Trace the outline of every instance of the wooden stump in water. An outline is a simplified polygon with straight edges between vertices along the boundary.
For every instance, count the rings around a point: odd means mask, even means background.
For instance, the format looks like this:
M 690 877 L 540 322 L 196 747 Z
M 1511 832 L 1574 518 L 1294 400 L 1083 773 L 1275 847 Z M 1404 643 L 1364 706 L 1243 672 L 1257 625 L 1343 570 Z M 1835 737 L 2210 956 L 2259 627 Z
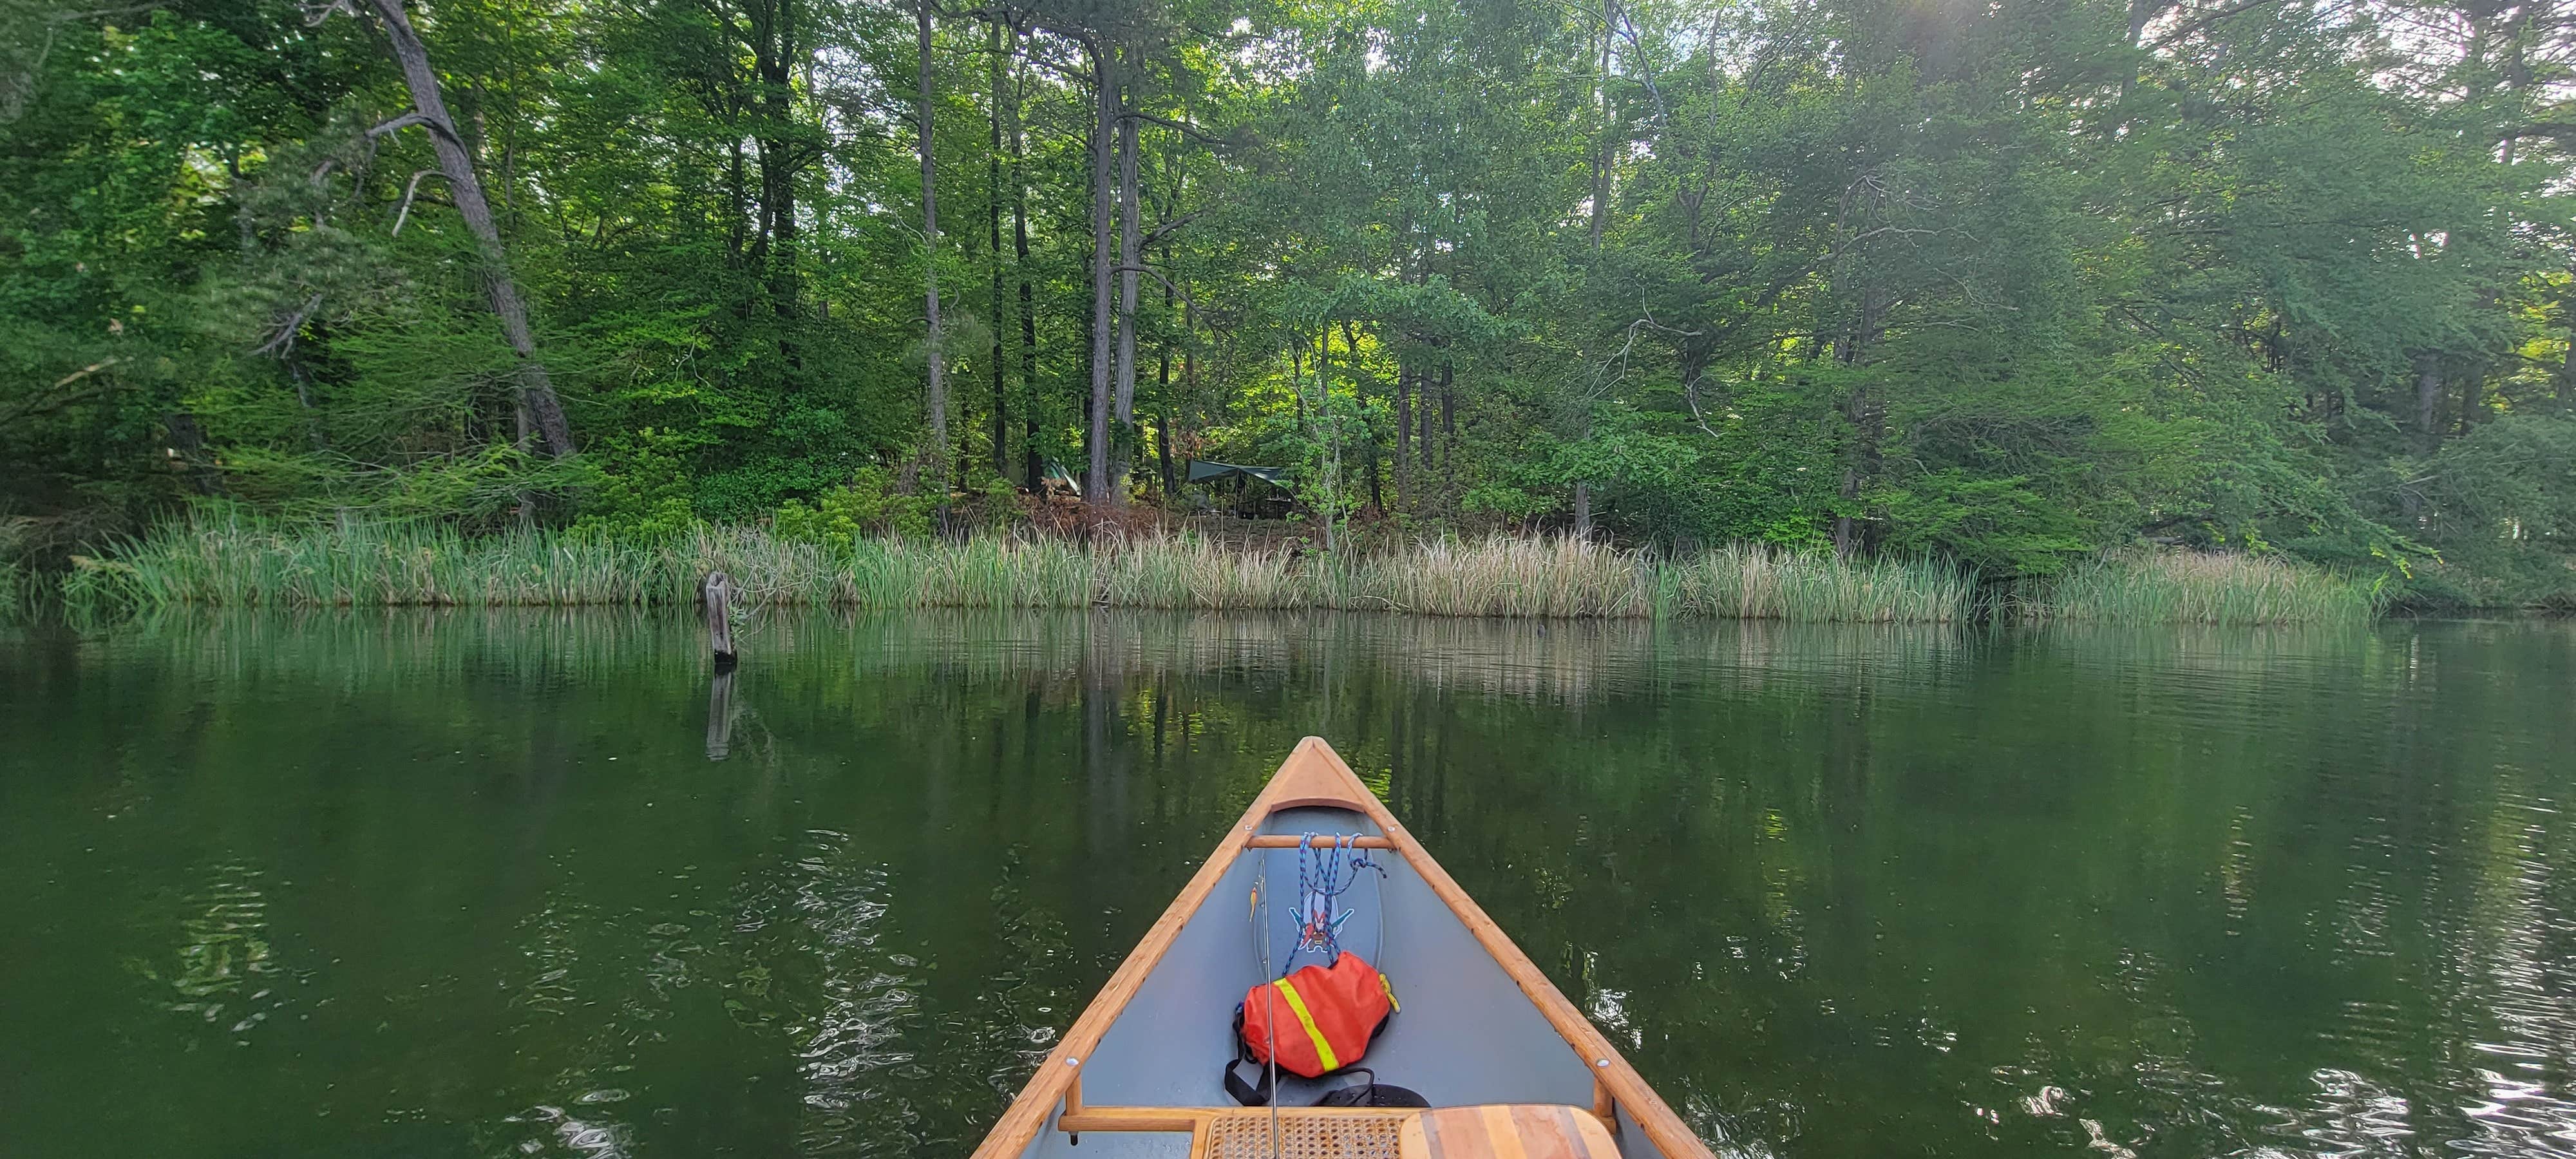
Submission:
M 730 578 L 722 571 L 708 573 L 702 581 L 700 589 L 702 608 L 713 654 L 719 672 L 733 668 L 737 657 L 732 636 L 731 602 L 736 590 Z
M 705 746 L 707 760 L 723 761 L 729 758 L 731 729 L 736 713 L 733 700 L 734 672 L 729 658 L 719 656 L 718 671 L 711 679 L 709 689 L 707 730 Z

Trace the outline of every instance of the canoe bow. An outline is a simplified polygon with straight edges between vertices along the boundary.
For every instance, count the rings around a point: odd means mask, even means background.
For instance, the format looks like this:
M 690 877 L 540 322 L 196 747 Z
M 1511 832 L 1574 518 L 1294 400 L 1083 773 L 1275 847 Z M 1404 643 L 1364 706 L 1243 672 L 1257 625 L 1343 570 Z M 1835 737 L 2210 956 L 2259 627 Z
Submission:
M 1710 1151 L 1620 1054 L 1445 871 L 1322 738 L 1310 736 L 1301 740 L 1264 788 L 1052 1050 L 975 1151 L 973 1159 L 1015 1159 L 1028 1149 L 1060 1105 L 1080 1106 L 1079 1081 L 1087 1059 L 1193 917 L 1272 814 L 1284 809 L 1315 807 L 1346 809 L 1368 817 L 1412 870 L 1453 913 L 1594 1076 L 1596 1111 L 1622 1110 L 1666 1159 L 1714 1159 Z

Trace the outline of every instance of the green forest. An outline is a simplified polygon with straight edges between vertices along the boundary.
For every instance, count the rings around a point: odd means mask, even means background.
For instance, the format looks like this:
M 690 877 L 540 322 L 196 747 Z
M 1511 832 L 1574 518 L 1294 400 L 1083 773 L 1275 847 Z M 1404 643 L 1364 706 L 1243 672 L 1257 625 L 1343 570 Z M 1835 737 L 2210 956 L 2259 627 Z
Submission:
M 646 540 L 715 525 L 920 537 L 1176 524 L 1233 510 L 1269 483 L 1188 481 L 1193 461 L 1278 467 L 1277 516 L 1313 550 L 1457 535 L 1560 533 L 1653 552 L 1744 546 L 1854 560 L 1944 560 L 1988 578 L 2047 579 L 2122 550 L 2223 550 L 2332 571 L 2415 607 L 2576 605 L 2576 2 L 2509 0 L 1029 0 L 987 6 L 873 0 L 0 0 L 0 553 L 30 574 L 177 521 L 432 523 L 443 533 Z

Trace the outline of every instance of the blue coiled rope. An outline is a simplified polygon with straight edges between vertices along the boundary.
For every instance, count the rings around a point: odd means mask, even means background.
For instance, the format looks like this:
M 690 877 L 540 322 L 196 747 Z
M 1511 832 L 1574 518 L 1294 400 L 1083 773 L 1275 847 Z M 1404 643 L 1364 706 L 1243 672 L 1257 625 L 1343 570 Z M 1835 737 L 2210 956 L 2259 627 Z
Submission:
M 1362 868 L 1376 870 L 1383 880 L 1386 870 L 1355 848 L 1356 836 L 1348 834 L 1327 838 L 1319 846 L 1317 833 L 1303 833 L 1299 846 L 1298 883 L 1300 902 L 1298 939 L 1281 970 L 1282 978 L 1293 969 L 1298 952 L 1311 952 L 1323 956 L 1328 962 L 1337 960 L 1341 951 L 1337 934 L 1352 912 L 1334 903 L 1353 886 Z

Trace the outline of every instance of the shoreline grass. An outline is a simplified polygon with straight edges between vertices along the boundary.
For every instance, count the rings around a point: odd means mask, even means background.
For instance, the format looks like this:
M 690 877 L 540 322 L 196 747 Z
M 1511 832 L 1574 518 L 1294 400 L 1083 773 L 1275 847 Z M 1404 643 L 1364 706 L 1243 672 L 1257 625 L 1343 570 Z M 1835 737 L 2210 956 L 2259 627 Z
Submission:
M 1390 550 L 1338 556 L 1228 547 L 1186 534 L 1092 541 L 993 536 L 954 543 L 864 539 L 839 547 L 782 539 L 759 527 L 705 526 L 648 545 L 560 533 L 517 531 L 475 538 L 438 526 L 365 522 L 297 527 L 225 520 L 163 526 L 94 557 L 79 557 L 61 585 L 64 602 L 95 613 L 192 605 L 243 607 L 407 606 L 636 606 L 689 604 L 703 572 L 726 570 L 756 603 L 877 609 L 1121 607 L 1205 611 L 1364 610 L 1447 616 L 1533 618 L 1718 617 L 1826 622 L 1950 622 L 1971 619 L 1978 594 L 1973 575 L 1944 562 L 1903 560 L 1845 561 L 1743 544 L 1674 558 L 1557 537 L 1418 540 Z
M 1959 623 L 1979 617 L 1981 595 L 1974 575 L 1939 560 L 1848 560 L 1744 544 L 1674 556 L 1554 538 L 1423 539 L 1368 553 L 1300 554 L 1278 547 L 1232 547 L 1184 533 L 1091 541 L 990 535 L 960 542 L 863 539 L 834 546 L 782 538 L 761 527 L 706 525 L 649 544 L 538 530 L 474 537 L 437 525 L 370 522 L 297 526 L 235 518 L 165 525 L 93 557 L 78 557 L 58 588 L 64 606 L 91 614 L 188 606 L 257 607 L 442 606 L 544 607 L 689 605 L 705 571 L 726 570 L 754 604 L 868 609 L 1117 607 L 1185 611 L 1378 611 L 1440 616 L 1550 619 L 1719 618 L 1813 622 Z M 2382 611 L 2371 590 L 2338 575 L 2274 558 L 2169 551 L 2105 556 L 2047 581 L 2025 582 L 2000 605 L 2005 617 L 2027 623 L 2264 625 L 2366 623 Z
M 2059 622 L 2241 626 L 2367 623 L 2381 613 L 2380 601 L 2369 587 L 2327 571 L 2271 557 L 2177 551 L 2120 554 L 2090 561 L 2016 595 L 2012 603 L 2020 619 L 2036 623 Z

